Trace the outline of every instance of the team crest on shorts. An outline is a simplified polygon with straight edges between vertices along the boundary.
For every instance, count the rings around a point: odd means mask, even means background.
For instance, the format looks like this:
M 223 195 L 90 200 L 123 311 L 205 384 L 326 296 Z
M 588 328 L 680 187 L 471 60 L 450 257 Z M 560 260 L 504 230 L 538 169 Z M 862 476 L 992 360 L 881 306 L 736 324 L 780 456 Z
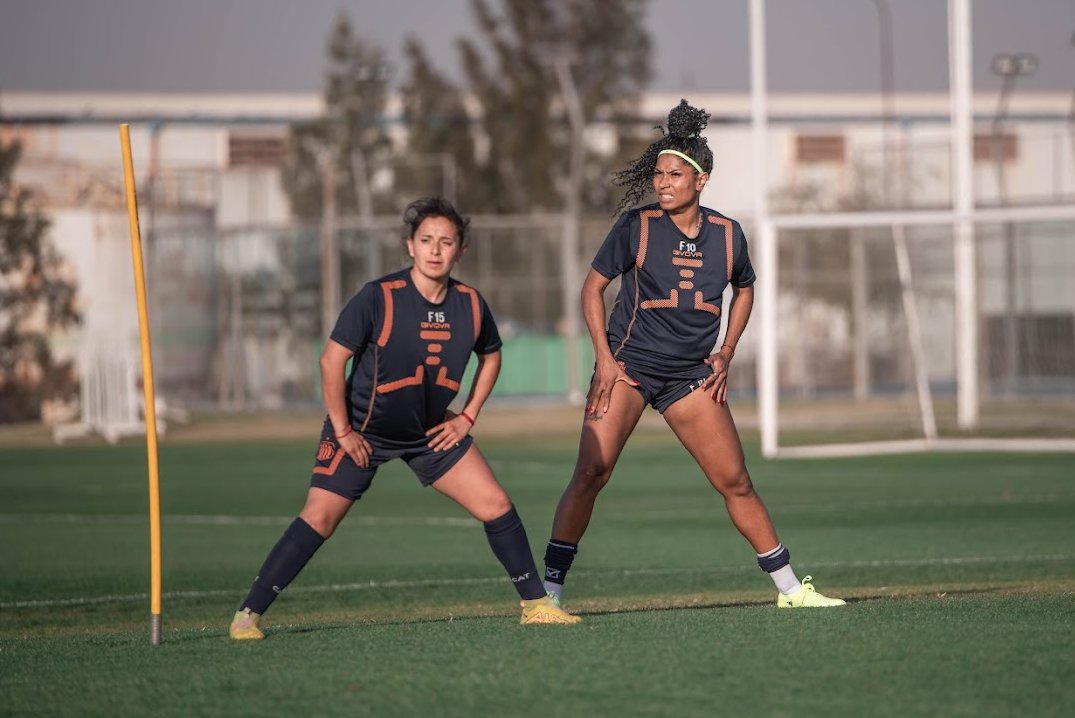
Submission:
M 321 440 L 317 453 L 317 461 L 328 461 L 336 454 L 336 448 L 331 441 Z

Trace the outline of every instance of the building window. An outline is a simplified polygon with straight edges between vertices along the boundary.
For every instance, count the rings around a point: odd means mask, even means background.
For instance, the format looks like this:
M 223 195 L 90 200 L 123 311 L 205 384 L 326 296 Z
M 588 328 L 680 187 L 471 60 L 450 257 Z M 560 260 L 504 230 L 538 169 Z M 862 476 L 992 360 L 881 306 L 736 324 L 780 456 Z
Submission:
M 1010 133 L 1001 133 L 997 135 L 991 133 L 975 134 L 973 145 L 974 161 L 979 162 L 994 162 L 1000 159 L 1006 162 L 1012 162 L 1017 158 L 1018 150 L 1017 136 Z
M 287 150 L 287 142 L 285 137 L 269 135 L 243 134 L 230 134 L 228 140 L 228 163 L 230 167 L 281 166 L 286 158 Z
M 800 164 L 836 163 L 841 164 L 845 162 L 846 143 L 843 135 L 798 135 L 796 139 L 796 161 Z

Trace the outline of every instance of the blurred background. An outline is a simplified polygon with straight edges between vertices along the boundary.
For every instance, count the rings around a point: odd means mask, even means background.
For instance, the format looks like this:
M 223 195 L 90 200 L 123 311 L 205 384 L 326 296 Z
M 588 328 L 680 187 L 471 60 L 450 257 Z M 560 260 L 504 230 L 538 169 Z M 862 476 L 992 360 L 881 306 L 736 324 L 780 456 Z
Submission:
M 706 133 L 716 164 L 702 203 L 740 220 L 754 242 L 761 184 L 767 213 L 779 220 L 771 266 L 754 254 L 761 281 L 773 282 L 779 431 L 802 442 L 943 435 L 1075 437 L 1075 4 L 1068 0 L 965 0 L 970 9 L 973 208 L 987 213 L 974 222 L 974 416 L 960 414 L 958 276 L 951 211 L 955 203 L 950 78 L 952 0 L 757 0 L 765 16 L 766 155 L 760 171 L 752 142 L 751 3 L 747 0 L 398 0 L 392 3 L 332 0 L 88 1 L 6 0 L 0 11 L 0 423 L 47 425 L 57 438 L 143 432 L 136 310 L 117 124 L 131 123 L 160 410 L 167 421 L 205 413 L 316 410 L 320 403 L 317 358 L 339 308 L 363 283 L 403 266 L 401 209 L 418 195 L 444 195 L 472 218 L 472 246 L 456 275 L 484 292 L 504 336 L 504 368 L 494 395 L 497 402 L 572 404 L 586 393 L 593 355 L 579 315 L 578 286 L 621 198 L 609 177 L 658 137 L 668 112 L 682 97 L 712 114 Z M 742 425 L 754 423 L 762 372 L 756 317 L 737 351 L 732 387 Z

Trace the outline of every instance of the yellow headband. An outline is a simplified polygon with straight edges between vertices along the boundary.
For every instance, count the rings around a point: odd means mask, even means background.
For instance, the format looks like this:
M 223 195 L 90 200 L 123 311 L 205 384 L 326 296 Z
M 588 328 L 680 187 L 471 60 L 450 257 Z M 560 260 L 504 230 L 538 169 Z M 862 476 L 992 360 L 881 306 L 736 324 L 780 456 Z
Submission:
M 666 154 L 671 154 L 680 157 L 694 167 L 700 175 L 706 173 L 699 164 L 699 163 L 684 153 L 673 149 L 664 149 L 659 152 L 658 156 Z

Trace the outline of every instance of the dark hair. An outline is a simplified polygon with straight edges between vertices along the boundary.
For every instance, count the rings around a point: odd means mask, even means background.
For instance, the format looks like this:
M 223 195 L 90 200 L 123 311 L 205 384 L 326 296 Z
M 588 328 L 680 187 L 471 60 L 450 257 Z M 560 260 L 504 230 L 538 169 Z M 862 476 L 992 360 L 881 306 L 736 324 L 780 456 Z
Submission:
M 402 220 L 407 229 L 407 238 L 413 238 L 422 222 L 431 217 L 442 217 L 452 222 L 456 228 L 461 247 L 466 245 L 466 231 L 469 225 L 469 218 L 463 218 L 449 201 L 439 197 L 426 197 L 411 202 L 405 209 Z
M 704 110 L 691 107 L 684 98 L 668 115 L 667 130 L 660 126 L 663 136 L 651 144 L 640 157 L 629 164 L 627 168 L 616 173 L 613 178 L 613 185 L 626 187 L 626 194 L 617 207 L 616 214 L 640 202 L 652 188 L 653 174 L 659 152 L 669 149 L 684 153 L 698 163 L 707 174 L 712 170 L 713 156 L 705 138 L 700 135 L 708 123 L 709 114 Z

